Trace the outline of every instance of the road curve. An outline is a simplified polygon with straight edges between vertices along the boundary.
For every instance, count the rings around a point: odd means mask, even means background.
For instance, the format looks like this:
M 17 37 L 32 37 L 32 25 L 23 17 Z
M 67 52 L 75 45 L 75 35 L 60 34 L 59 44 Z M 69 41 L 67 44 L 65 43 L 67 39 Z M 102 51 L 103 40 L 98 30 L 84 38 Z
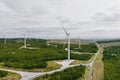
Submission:
M 88 80 L 91 80 L 91 76 L 92 72 L 93 64 L 96 58 L 99 53 L 100 49 L 98 44 L 95 45 L 97 45 L 99 50 L 98 51 L 95 55 L 94 59 L 92 59 L 94 60 L 89 63 L 85 64 L 69 65 L 69 64 L 75 60 L 69 60 L 71 61 L 65 60 L 62 62 L 55 62 L 62 65 L 63 66 L 59 69 L 47 72 L 27 72 L 12 70 L 0 68 L 0 70 L 3 70 L 11 72 L 17 73 L 21 75 L 21 79 L 19 80 L 31 80 L 37 77 L 47 74 L 53 74 L 53 73 L 61 71 L 67 68 L 81 65 L 85 66 L 89 66 L 90 68 L 90 70 L 88 74 Z

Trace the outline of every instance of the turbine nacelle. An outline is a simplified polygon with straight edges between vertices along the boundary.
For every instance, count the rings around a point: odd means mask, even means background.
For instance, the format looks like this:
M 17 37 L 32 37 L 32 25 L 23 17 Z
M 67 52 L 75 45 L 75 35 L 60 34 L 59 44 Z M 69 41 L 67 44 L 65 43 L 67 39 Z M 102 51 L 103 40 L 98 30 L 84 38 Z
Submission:
M 69 33 L 65 34 L 68 36 L 71 34 Z

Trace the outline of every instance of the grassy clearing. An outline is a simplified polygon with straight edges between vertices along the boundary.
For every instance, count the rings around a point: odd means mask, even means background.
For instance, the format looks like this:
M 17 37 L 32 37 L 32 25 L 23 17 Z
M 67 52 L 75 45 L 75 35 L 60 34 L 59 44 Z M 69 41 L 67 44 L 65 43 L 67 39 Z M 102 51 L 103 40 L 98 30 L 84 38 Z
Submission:
M 20 80 L 21 76 L 19 74 L 8 72 L 8 75 L 4 77 L 0 78 L 0 80 Z
M 48 61 L 59 60 L 63 60 L 67 59 L 67 51 L 63 49 L 63 44 L 51 44 L 53 45 L 57 45 L 57 47 L 53 46 L 48 46 L 45 40 L 41 40 L 38 42 L 37 43 L 34 39 L 32 40 L 27 40 L 27 47 L 34 48 L 32 47 L 36 47 L 38 49 L 33 49 L 23 48 L 19 49 L 22 45 L 23 47 L 23 42 L 18 42 L 18 41 L 16 38 L 15 40 L 7 39 L 7 44 L 3 44 L 2 40 L 0 43 L 0 56 L 1 54 L 0 59 L 0 64 L 1 62 L 0 66 L 5 67 L 18 69 L 22 69 L 26 70 L 26 69 L 34 71 L 37 69 L 38 71 L 39 67 L 43 71 L 43 69 L 46 68 L 49 70 L 47 67 L 48 67 L 48 63 L 47 63 Z M 92 56 L 93 55 L 85 54 L 72 54 L 71 52 L 71 59 L 81 60 L 85 60 L 83 61 L 89 60 Z M 73 44 L 72 43 L 71 48 L 75 49 L 74 48 L 78 47 L 78 45 L 77 44 Z M 85 48 L 86 51 L 91 50 L 91 48 L 89 47 L 87 48 Z M 84 45 L 87 46 L 91 46 L 95 44 L 90 44 L 92 45 Z M 44 71 L 48 71 L 46 70 L 44 70 Z M 93 47 L 95 47 L 94 45 Z
M 62 65 L 55 63 L 58 61 L 48 61 L 47 63 L 47 67 L 45 68 L 40 69 L 40 68 L 33 69 L 29 70 L 27 69 L 24 71 L 35 72 L 46 72 L 51 71 L 56 69 L 60 69 L 62 66 Z
M 48 61 L 47 63 L 47 67 L 45 68 L 41 68 L 27 69 L 23 69 L 9 68 L 4 66 L 0 66 L 2 68 L 10 69 L 15 70 L 29 72 L 46 72 L 51 71 L 57 69 L 59 69 L 63 66 L 61 65 L 56 63 L 56 62 L 60 62 L 62 60 L 57 60 L 59 61 Z
M 72 65 L 81 64 L 85 64 L 90 62 L 94 59 L 95 55 L 94 55 L 91 57 L 92 58 L 87 61 L 80 60 L 76 60 L 69 64 Z
M 87 67 L 86 66 L 84 77 L 83 75 L 82 79 L 77 79 L 80 80 L 88 80 L 88 72 L 89 68 Z
M 93 71 L 92 80 L 103 80 L 104 78 L 104 64 L 102 60 L 103 56 L 103 48 L 100 48 L 100 52 L 97 57 L 94 63 L 93 67 Z
M 112 47 L 108 47 L 104 49 L 103 62 L 104 60 L 104 80 L 120 80 L 120 46 L 110 46 Z
M 75 66 L 77 67 L 68 68 L 62 71 L 53 73 L 53 74 L 41 76 L 37 78 L 33 79 L 36 80 L 82 80 L 85 73 L 85 67 L 83 66 Z

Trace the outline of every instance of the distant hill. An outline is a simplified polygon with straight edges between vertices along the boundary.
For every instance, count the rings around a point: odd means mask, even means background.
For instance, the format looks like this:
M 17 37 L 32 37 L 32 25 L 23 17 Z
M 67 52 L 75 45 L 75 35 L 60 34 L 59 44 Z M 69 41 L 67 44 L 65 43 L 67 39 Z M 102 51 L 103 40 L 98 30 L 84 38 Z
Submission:
M 109 43 L 116 42 L 120 42 L 120 39 L 114 39 L 110 40 L 105 40 L 97 41 L 97 43 Z

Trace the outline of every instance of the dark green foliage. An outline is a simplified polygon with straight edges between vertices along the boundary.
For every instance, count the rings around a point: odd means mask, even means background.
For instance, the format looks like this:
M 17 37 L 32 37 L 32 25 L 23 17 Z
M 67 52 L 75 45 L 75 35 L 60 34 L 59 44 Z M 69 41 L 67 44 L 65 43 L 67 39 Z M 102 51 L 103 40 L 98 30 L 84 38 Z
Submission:
M 71 59 L 84 60 L 88 60 L 94 55 L 90 54 L 81 54 L 75 55 L 77 54 L 71 54 Z
M 8 72 L 6 71 L 4 71 L 0 70 L 0 78 L 3 77 L 7 76 Z
M 116 42 L 120 42 L 120 39 L 114 39 L 116 40 L 112 39 L 114 40 L 107 40 L 97 41 L 97 43 L 107 43 Z
M 78 67 L 69 68 L 64 70 L 60 72 L 55 72 L 54 74 L 42 76 L 35 79 L 36 80 L 79 80 L 77 79 L 81 80 L 81 79 L 85 73 L 85 67 L 83 66 L 76 66 Z
M 38 41 L 37 43 L 35 39 L 28 40 L 30 39 L 27 40 L 27 44 L 28 46 L 26 47 L 36 47 L 36 49 L 27 49 L 29 48 L 23 49 L 25 48 L 20 49 L 20 47 L 24 45 L 23 40 L 23 39 L 9 39 L 8 38 L 6 46 L 3 42 L 3 40 L 0 40 L 0 62 L 3 63 L 4 63 L 3 66 L 17 68 L 29 69 L 38 68 L 46 68 L 47 66 L 47 65 L 46 61 L 57 60 L 62 60 L 67 59 L 67 50 L 66 52 L 63 48 L 63 44 L 57 44 L 56 43 L 57 47 L 53 46 L 47 46 L 46 40 L 38 40 Z M 88 60 L 90 59 L 92 55 L 88 55 L 84 54 L 83 55 L 75 54 L 71 54 L 71 58 L 73 59 L 82 60 Z
M 96 45 L 92 43 L 91 43 L 87 45 L 83 44 L 85 45 L 81 45 L 81 49 L 77 48 L 73 48 L 72 46 L 72 50 L 80 52 L 84 52 L 91 53 L 96 53 L 98 49 Z
M 105 47 L 103 60 L 104 62 L 104 80 L 120 80 L 120 46 L 114 46 L 106 48 Z

